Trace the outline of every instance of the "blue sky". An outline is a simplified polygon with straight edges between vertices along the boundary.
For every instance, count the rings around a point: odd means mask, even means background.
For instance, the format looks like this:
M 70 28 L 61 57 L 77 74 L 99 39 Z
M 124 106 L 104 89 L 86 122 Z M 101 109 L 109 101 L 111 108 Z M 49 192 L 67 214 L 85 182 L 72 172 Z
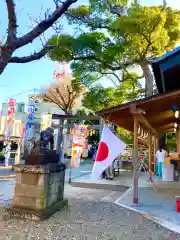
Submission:
M 35 62 L 23 64 L 9 64 L 3 73 L 0 77 L 0 103 L 3 101 L 7 101 L 8 97 L 14 96 L 21 92 L 25 92 L 30 89 L 36 88 L 40 88 L 41 86 L 46 85 L 52 81 L 55 63 L 47 59 L 44 58 L 40 60 Z M 53 9 L 54 5 L 52 0 L 42 0 L 32 1 L 16 0 L 16 9 L 18 21 L 19 28 L 18 29 L 18 34 L 22 35 L 28 31 L 33 25 L 31 19 L 35 19 L 40 16 L 40 12 L 42 12 L 42 18 L 43 16 L 43 12 L 48 8 Z M 2 39 L 4 33 L 7 26 L 7 15 L 5 1 L 1 0 L 0 7 L 0 39 Z M 17 51 L 14 55 L 22 56 L 24 55 L 28 55 L 36 50 L 40 49 L 41 47 L 40 41 L 38 40 Z M 140 0 L 141 4 L 148 5 L 160 4 L 163 0 Z M 180 8 L 180 2 L 176 0 L 167 0 L 167 4 L 175 8 Z M 61 21 L 64 28 L 64 32 L 69 33 L 73 31 L 71 26 L 69 26 L 65 21 Z M 27 101 L 27 93 L 17 96 L 16 97 L 17 101 L 19 100 L 23 101 Z M 52 30 L 48 30 L 46 33 L 47 38 L 50 37 L 53 32 Z M 78 3 L 80 4 L 85 3 L 85 0 L 79 0 Z M 42 5 L 44 10 L 42 10 Z

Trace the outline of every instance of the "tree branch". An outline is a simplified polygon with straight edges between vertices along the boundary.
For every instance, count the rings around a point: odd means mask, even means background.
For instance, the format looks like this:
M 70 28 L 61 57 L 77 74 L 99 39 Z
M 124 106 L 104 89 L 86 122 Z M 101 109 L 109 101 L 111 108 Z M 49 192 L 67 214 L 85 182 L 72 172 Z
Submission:
M 15 10 L 15 5 L 14 0 L 6 0 L 7 9 L 8 13 L 8 32 L 7 41 L 8 43 L 12 43 L 16 38 L 17 24 L 17 22 Z
M 67 109 L 67 105 L 65 100 L 62 95 L 59 88 L 56 89 L 57 94 L 59 94 L 59 96 L 63 103 L 65 108 Z
M 121 65 L 122 64 L 115 66 L 111 65 L 107 63 L 105 63 L 107 62 L 103 60 L 98 58 L 94 55 L 88 55 L 86 56 L 76 56 L 72 57 L 72 60 L 76 61 L 81 60 L 94 60 L 103 64 L 104 64 L 104 66 L 112 70 L 113 71 L 115 71 L 120 70 L 133 65 L 134 64 L 136 63 L 134 62 L 126 62 Z
M 46 55 L 48 51 L 52 49 L 55 46 L 49 45 L 45 45 L 43 49 L 38 52 L 35 52 L 34 54 L 24 57 L 12 57 L 9 59 L 9 63 L 27 63 L 33 61 L 38 60 Z
M 54 93 L 53 95 L 52 91 L 48 94 L 50 95 L 44 94 L 39 96 L 43 99 L 44 102 L 48 102 L 56 104 L 60 109 L 64 111 L 63 105 L 62 107 L 61 104 L 60 105 L 56 97 L 54 97 Z M 50 96 L 51 94 L 52 96 L 53 97 Z
M 123 82 L 122 81 L 118 76 L 116 73 L 112 72 L 103 72 L 100 74 L 105 75 L 112 75 L 117 78 L 119 83 Z M 116 81 L 112 79 L 112 78 L 108 76 L 108 77 L 112 82 L 115 86 L 117 88 L 120 86 L 118 85 L 117 85 Z
M 48 18 L 43 20 L 33 28 L 30 32 L 23 36 L 17 39 L 16 44 L 16 48 L 19 48 L 30 43 L 39 36 L 43 33 L 50 27 L 66 12 L 70 5 L 71 5 L 77 1 L 78 0 L 66 0 L 62 5 L 56 8 L 56 9 Z

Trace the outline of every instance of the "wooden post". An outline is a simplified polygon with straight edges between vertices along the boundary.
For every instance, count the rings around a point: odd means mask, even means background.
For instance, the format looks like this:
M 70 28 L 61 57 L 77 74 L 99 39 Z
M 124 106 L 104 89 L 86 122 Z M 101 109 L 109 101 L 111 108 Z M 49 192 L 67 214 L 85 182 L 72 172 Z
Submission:
M 64 155 L 63 137 L 63 133 L 64 119 L 60 119 L 59 122 L 58 130 L 57 143 L 56 151 L 59 155 L 59 162 L 61 163 L 63 161 Z
M 64 135 L 63 129 L 64 131 L 64 120 L 63 118 L 61 122 L 60 133 L 61 136 L 60 149 L 59 161 L 61 164 L 64 160 L 64 137 L 63 133 Z
M 133 156 L 132 160 L 133 164 L 133 204 L 138 204 L 138 176 L 139 178 L 138 173 L 138 122 L 136 116 L 134 118 L 134 139 L 133 143 L 134 141 L 133 148 Z
M 179 152 L 180 152 L 180 126 L 179 124 L 177 129 L 176 136 L 176 151 Z
M 156 136 L 154 136 L 153 149 L 154 147 L 153 151 L 154 155 L 154 174 L 156 171 L 156 158 L 157 144 L 157 140 Z
M 60 152 L 60 150 L 61 138 L 60 130 L 61 126 L 61 118 L 59 121 L 58 128 L 57 139 L 56 152 L 58 155 Z
M 149 132 L 148 141 L 149 145 L 148 143 L 149 147 L 148 162 L 148 167 L 149 171 L 147 172 L 149 172 L 148 176 L 149 174 L 149 181 L 152 181 L 152 134 L 150 130 Z

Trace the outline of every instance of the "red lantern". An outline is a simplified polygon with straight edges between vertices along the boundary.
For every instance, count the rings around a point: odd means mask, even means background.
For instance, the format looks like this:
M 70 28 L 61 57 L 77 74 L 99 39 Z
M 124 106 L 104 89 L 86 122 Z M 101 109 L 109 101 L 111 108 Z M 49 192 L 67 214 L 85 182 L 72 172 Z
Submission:
M 16 105 L 16 103 L 15 99 L 9 99 L 8 106 L 13 107 L 17 106 Z
M 59 73 L 56 74 L 56 79 L 59 80 L 61 76 L 61 74 Z
M 12 110 L 8 110 L 8 116 L 10 116 L 14 113 L 13 112 Z

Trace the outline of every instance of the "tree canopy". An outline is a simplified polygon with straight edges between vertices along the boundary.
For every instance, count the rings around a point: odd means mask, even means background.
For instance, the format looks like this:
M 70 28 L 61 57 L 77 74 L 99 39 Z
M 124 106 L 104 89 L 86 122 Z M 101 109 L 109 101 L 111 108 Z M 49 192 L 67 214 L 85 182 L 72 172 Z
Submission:
M 65 76 L 63 80 L 57 81 L 46 88 L 44 88 L 45 90 L 43 93 L 35 97 L 41 98 L 40 99 L 44 102 L 49 102 L 55 104 L 62 110 L 67 114 L 72 113 L 72 109 L 76 107 L 79 107 L 81 104 L 82 97 L 85 91 L 85 88 L 83 84 L 78 81 L 78 80 L 73 78 L 70 76 Z
M 124 73 L 122 77 L 122 81 L 121 85 L 117 88 L 114 88 L 110 87 L 104 88 L 101 84 L 93 86 L 88 89 L 90 90 L 86 92 L 84 96 L 83 105 L 87 108 L 92 110 L 95 111 L 101 110 L 105 108 L 116 106 L 123 103 L 127 101 L 131 101 L 136 99 L 140 96 L 138 79 L 138 75 L 134 73 L 133 74 L 125 73 Z
M 140 66 L 146 80 L 146 85 L 147 95 L 152 95 L 153 83 L 153 77 L 149 67 L 152 59 L 160 56 L 167 51 L 173 49 L 180 40 L 180 30 L 179 26 L 180 20 L 180 11 L 164 6 L 156 6 L 148 7 L 134 4 L 128 5 L 126 0 L 110 0 L 104 1 L 90 0 L 90 6 L 81 6 L 77 8 L 69 10 L 66 15 L 70 23 L 77 24 L 81 33 L 75 36 L 65 35 L 53 36 L 49 43 L 51 44 L 58 43 L 56 47 L 50 52 L 49 56 L 52 60 L 63 61 L 61 60 L 71 61 L 71 65 L 74 75 L 79 75 L 82 81 L 88 84 L 93 82 L 105 76 L 110 75 L 120 83 L 122 82 L 120 71 L 125 69 L 127 70 L 133 66 Z

